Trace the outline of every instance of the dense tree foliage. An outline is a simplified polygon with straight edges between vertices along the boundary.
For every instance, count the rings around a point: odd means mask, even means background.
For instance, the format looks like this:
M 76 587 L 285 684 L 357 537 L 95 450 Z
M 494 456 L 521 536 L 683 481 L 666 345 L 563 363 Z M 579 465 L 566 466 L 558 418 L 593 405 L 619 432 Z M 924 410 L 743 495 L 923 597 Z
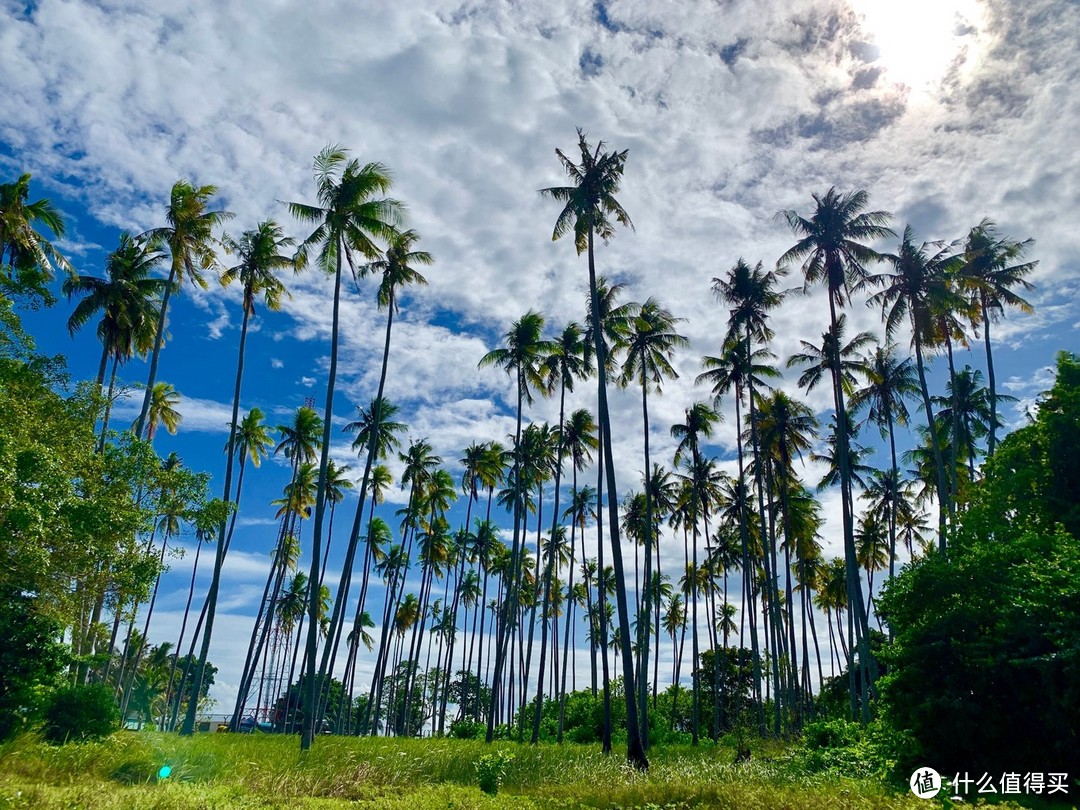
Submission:
M 887 722 L 910 735 L 912 764 L 929 764 L 948 773 L 976 768 L 993 772 L 1069 771 L 1074 764 L 1080 726 L 1080 536 L 1077 515 L 1080 469 L 1075 461 L 1080 439 L 1080 360 L 1074 355 L 1060 356 L 1056 385 L 1040 403 L 1033 422 L 1007 436 L 984 466 L 985 477 L 973 488 L 970 506 L 947 553 L 926 556 L 891 582 L 881 600 L 881 609 L 896 637 L 881 653 L 892 668 L 881 689 Z

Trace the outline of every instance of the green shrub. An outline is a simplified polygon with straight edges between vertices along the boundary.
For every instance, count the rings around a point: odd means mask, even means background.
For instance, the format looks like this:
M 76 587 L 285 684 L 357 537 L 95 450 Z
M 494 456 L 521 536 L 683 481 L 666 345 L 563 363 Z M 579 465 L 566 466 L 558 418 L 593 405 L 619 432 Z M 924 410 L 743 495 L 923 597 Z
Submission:
M 486 725 L 479 722 L 467 719 L 463 719 L 452 722 L 449 731 L 449 737 L 457 739 L 482 739 L 486 734 Z
M 117 729 L 119 721 L 119 711 L 111 689 L 102 684 L 89 685 L 63 688 L 55 692 L 49 700 L 45 713 L 44 735 L 47 740 L 54 743 L 99 739 L 107 736 Z
M 496 750 L 483 755 L 477 760 L 476 767 L 479 779 L 479 786 L 482 791 L 493 796 L 498 793 L 498 789 L 506 775 L 507 766 L 516 758 L 513 753 L 500 750 Z

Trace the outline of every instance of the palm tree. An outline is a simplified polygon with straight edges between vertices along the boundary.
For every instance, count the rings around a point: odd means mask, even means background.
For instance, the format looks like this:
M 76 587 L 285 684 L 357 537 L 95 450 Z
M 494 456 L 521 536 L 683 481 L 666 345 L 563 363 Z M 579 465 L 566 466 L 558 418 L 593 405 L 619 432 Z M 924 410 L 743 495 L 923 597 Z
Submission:
M 385 257 L 367 264 L 367 272 L 382 275 L 376 299 L 378 306 L 387 310 L 387 320 L 379 384 L 367 418 L 368 425 L 360 425 L 356 441 L 367 440 L 367 452 L 361 490 L 331 621 L 330 642 L 325 646 L 320 671 L 320 680 L 328 690 L 330 674 L 333 670 L 344 621 L 344 608 L 348 595 L 356 549 L 359 538 L 367 487 L 375 459 L 381 458 L 398 443 L 392 435 L 405 427 L 392 419 L 397 409 L 385 399 L 384 393 L 394 315 L 399 313 L 399 291 L 409 285 L 427 285 L 427 279 L 415 269 L 415 265 L 431 265 L 435 261 L 427 251 L 412 250 L 421 237 L 412 229 L 390 235 Z M 388 427 L 383 431 L 381 424 L 384 418 Z M 388 405 L 394 409 L 388 412 L 383 409 Z
M 635 678 L 630 639 L 630 623 L 620 542 L 617 493 L 611 442 L 611 424 L 607 398 L 607 358 L 600 328 L 601 323 L 594 255 L 594 238 L 599 237 L 606 244 L 615 234 L 615 222 L 632 228 L 632 221 L 615 196 L 619 190 L 628 151 L 604 153 L 602 141 L 594 147 L 589 145 L 582 130 L 578 129 L 581 164 L 576 164 L 557 148 L 556 153 L 572 185 L 546 188 L 540 191 L 541 195 L 563 205 L 553 230 L 553 241 L 573 230 L 577 254 L 587 253 L 588 261 L 593 339 L 598 361 L 598 405 L 608 492 L 608 523 L 616 581 L 616 595 L 621 632 L 624 687 L 627 706 L 628 760 L 638 768 L 647 769 L 648 764 L 640 734 L 641 723 L 634 688 Z
M 906 320 L 910 326 L 927 425 L 933 426 L 935 420 L 925 374 L 924 345 L 933 342 L 935 332 L 934 313 L 947 300 L 955 300 L 955 294 L 949 288 L 947 278 L 957 268 L 959 259 L 951 253 L 951 248 L 940 243 L 924 243 L 916 248 L 914 233 L 909 225 L 905 228 L 898 253 L 884 257 L 892 267 L 892 272 L 876 276 L 874 281 L 884 288 L 870 299 L 871 304 L 880 304 L 886 327 L 886 335 L 890 339 Z M 936 431 L 930 430 L 930 441 L 934 463 L 939 511 L 939 549 L 944 553 L 946 546 L 946 517 L 950 511 L 950 492 L 948 488 L 941 445 Z
M 867 385 L 854 393 L 851 400 L 852 413 L 856 413 L 863 409 L 867 409 L 867 420 L 877 425 L 883 436 L 888 438 L 890 447 L 891 479 L 898 482 L 899 477 L 895 441 L 895 425 L 907 426 L 910 415 L 904 399 L 917 395 L 919 388 L 916 373 L 910 358 L 898 359 L 895 345 L 877 346 L 872 354 L 863 359 Z M 895 568 L 896 538 L 896 505 L 893 501 L 887 514 L 890 537 L 889 564 L 889 578 L 893 579 Z
M 800 239 L 777 261 L 780 266 L 803 259 L 804 290 L 821 281 L 827 287 L 832 333 L 839 338 L 837 309 L 850 300 L 851 293 L 860 290 L 869 280 L 867 265 L 882 258 L 866 242 L 896 235 L 886 226 L 892 216 L 884 211 L 867 211 L 868 194 L 862 190 L 842 194 L 831 188 L 823 195 L 814 194 L 815 210 L 808 220 L 791 209 L 779 213 Z M 866 612 L 862 600 L 854 542 L 853 509 L 850 491 L 850 475 L 846 435 L 841 431 L 838 457 L 842 482 L 842 502 L 845 554 L 849 588 L 859 634 L 860 661 L 864 670 L 862 712 L 863 723 L 869 723 L 869 704 L 865 694 L 873 679 Z M 846 425 L 846 409 L 841 368 L 836 364 L 833 369 L 834 402 L 838 424 Z M 851 676 L 853 715 L 855 710 L 854 672 Z
M 765 271 L 760 261 L 753 269 L 741 257 L 724 278 L 714 277 L 712 288 L 717 300 L 730 306 L 724 358 L 731 371 L 716 378 L 703 380 L 712 382 L 717 395 L 725 393 L 732 386 L 736 394 L 737 444 L 739 467 L 739 494 L 747 492 L 744 455 L 741 405 L 744 392 L 749 406 L 750 439 L 753 452 L 758 453 L 755 386 L 767 387 L 765 377 L 778 378 L 780 373 L 766 362 L 775 357 L 766 349 L 753 349 L 753 341 L 767 343 L 774 335 L 768 321 L 769 312 L 779 306 L 788 294 L 778 288 L 788 271 L 780 266 L 775 271 Z M 755 692 L 757 698 L 759 731 L 764 735 L 765 723 L 761 684 L 761 665 L 755 613 L 750 611 L 750 625 Z M 743 550 L 743 591 L 753 593 L 755 567 L 750 564 L 750 522 L 744 519 L 739 522 Z M 758 495 L 758 513 L 762 534 L 765 522 L 763 493 L 760 479 L 756 479 Z M 766 562 L 768 604 L 775 609 L 771 596 L 773 579 Z M 721 368 L 710 364 L 707 357 L 702 364 L 706 369 Z M 777 670 L 774 679 L 779 692 Z
M 504 369 L 508 376 L 513 375 L 516 381 L 516 423 L 514 441 L 514 462 L 510 475 L 515 487 L 521 488 L 522 474 L 522 419 L 523 403 L 533 403 L 532 389 L 546 390 L 547 382 L 540 369 L 543 358 L 549 351 L 550 343 L 541 338 L 544 324 L 543 315 L 531 310 L 512 324 L 504 339 L 506 347 L 492 350 L 479 361 L 479 367 L 495 365 Z M 497 625 L 499 643 L 496 649 L 491 702 L 488 720 L 487 741 L 492 741 L 507 649 L 509 645 L 509 633 L 512 605 L 517 605 L 522 553 L 521 522 L 521 497 L 513 497 L 513 542 L 511 550 L 511 567 L 505 601 Z
M 560 517 L 560 502 L 563 462 L 566 449 L 565 434 L 562 427 L 565 416 L 565 398 L 567 391 L 572 392 L 577 379 L 584 379 L 592 373 L 588 357 L 588 344 L 584 341 L 581 328 L 577 323 L 571 322 L 566 326 L 558 339 L 550 343 L 543 365 L 548 376 L 547 387 L 552 392 L 557 385 L 560 392 L 560 403 L 558 427 L 554 433 L 556 440 L 554 459 L 555 465 L 554 498 L 551 534 L 553 540 Z M 548 641 L 547 618 L 555 568 L 554 558 L 549 554 L 544 574 L 542 616 L 541 650 L 537 682 L 537 693 L 531 743 L 536 744 L 539 740 L 540 724 L 543 701 L 543 685 Z
M 295 244 L 295 240 L 285 236 L 280 226 L 272 220 L 266 220 L 236 239 L 225 234 L 222 243 L 227 253 L 237 256 L 239 260 L 237 264 L 225 270 L 220 279 L 223 286 L 238 280 L 242 287 L 242 316 L 232 410 L 230 425 L 238 425 L 240 400 L 247 335 L 251 317 L 255 312 L 256 300 L 261 296 L 267 309 L 271 311 L 279 311 L 283 297 L 290 295 L 276 274 L 288 268 L 297 269 L 295 259 L 283 253 Z M 207 654 L 215 617 L 221 574 L 228 548 L 226 540 L 226 521 L 222 520 L 219 529 L 219 540 L 213 573 L 207 599 L 207 617 L 202 660 Z M 226 465 L 223 500 L 229 502 L 232 496 L 232 474 L 240 436 L 232 431 L 226 447 Z M 201 687 L 201 666 L 190 701 L 194 703 Z
M 987 375 L 991 405 L 987 455 L 992 457 L 996 449 L 997 404 L 996 382 L 990 341 L 990 322 L 1004 314 L 1005 304 L 1014 307 L 1025 313 L 1033 313 L 1030 303 L 1013 291 L 1016 286 L 1028 292 L 1035 288 L 1024 278 L 1037 267 L 1038 261 L 1022 262 L 1024 256 L 1034 243 L 1030 238 L 1022 242 L 999 236 L 994 222 L 985 218 L 971 230 L 965 242 L 963 256 L 964 264 L 960 271 L 962 283 L 970 290 L 977 307 L 978 316 L 982 321 L 987 363 Z
M 169 249 L 171 258 L 169 275 L 163 294 L 158 317 L 157 329 L 143 403 L 133 431 L 136 436 L 141 436 L 148 416 L 157 375 L 160 351 L 164 338 L 169 299 L 172 293 L 179 290 L 185 280 L 204 289 L 208 286 L 201 273 L 215 266 L 217 257 L 214 248 L 213 230 L 233 215 L 226 211 L 209 211 L 208 206 L 218 190 L 214 185 L 194 186 L 183 179 L 173 184 L 166 216 L 166 225 L 146 232 L 141 237 Z M 189 714 L 193 714 L 195 708 L 189 708 Z M 193 706 L 196 701 L 188 701 Z
M 23 174 L 13 183 L 0 183 L 0 269 L 7 267 L 6 288 L 10 284 L 15 291 L 31 291 L 49 303 L 53 300 L 44 284 L 51 279 L 54 265 L 71 275 L 75 272 L 69 263 L 37 229 L 39 225 L 50 230 L 58 240 L 65 236 L 65 223 L 60 211 L 46 198 L 28 203 L 31 174 Z
M 774 487 L 779 494 L 785 540 L 784 545 L 785 595 L 788 606 L 793 609 L 791 554 L 797 543 L 793 500 L 803 488 L 794 469 L 794 461 L 811 447 L 811 438 L 817 427 L 817 421 L 809 407 L 792 399 L 778 390 L 761 405 L 759 428 L 762 447 L 767 454 Z M 801 717 L 801 700 L 795 685 L 795 674 L 798 670 L 793 616 L 788 623 L 789 660 L 792 677 L 790 684 L 794 693 L 794 707 Z M 804 641 L 806 636 L 806 625 L 804 621 L 803 629 Z
M 946 384 L 947 396 L 931 398 L 939 407 L 938 418 L 947 434 L 957 465 L 967 464 L 969 481 L 975 478 L 975 458 L 978 453 L 977 441 L 990 435 L 994 427 L 994 400 L 1016 402 L 1016 398 L 1006 395 L 992 396 L 990 390 L 982 385 L 983 377 L 979 370 L 966 366 Z
M 247 460 L 251 460 L 253 467 L 260 468 L 262 459 L 267 456 L 268 449 L 275 444 L 264 421 L 263 411 L 254 406 L 230 433 L 230 441 L 226 443 L 225 452 L 228 452 L 230 443 L 234 441 L 239 450 L 239 466 L 235 499 L 226 511 L 231 514 L 224 544 L 226 554 L 231 543 L 241 500 Z M 208 649 L 201 652 L 199 658 L 195 660 L 195 647 L 199 640 L 202 628 L 210 609 L 210 595 L 209 590 L 192 636 L 180 684 L 186 684 L 189 670 L 193 662 L 197 668 L 208 653 Z M 174 704 L 174 711 L 178 713 L 182 702 L 179 698 Z M 177 717 L 175 713 L 170 724 L 171 729 L 176 727 Z
M 703 515 L 705 507 L 702 500 L 704 481 L 700 476 L 704 469 L 700 452 L 702 440 L 711 437 L 715 426 L 721 419 L 720 414 L 705 403 L 696 403 L 685 410 L 685 422 L 672 425 L 670 429 L 671 436 L 679 441 L 674 460 L 676 467 L 689 455 L 690 483 L 689 495 L 691 499 L 688 512 L 693 538 L 692 564 L 694 572 L 699 570 L 698 557 L 699 522 Z M 698 636 L 698 595 L 697 578 L 688 596 L 691 600 L 692 646 L 692 659 L 696 666 L 700 659 Z M 695 746 L 699 741 L 699 717 L 700 713 L 699 692 L 695 681 L 692 712 L 692 741 Z
M 653 298 L 649 298 L 638 310 L 630 325 L 625 347 L 626 357 L 619 383 L 626 388 L 633 381 L 641 386 L 644 446 L 644 471 L 652 470 L 649 440 L 648 391 L 651 385 L 659 393 L 663 379 L 677 379 L 678 375 L 671 363 L 675 349 L 689 347 L 689 340 L 674 331 L 676 323 L 684 319 L 676 318 Z M 637 641 L 640 652 L 638 682 L 642 744 L 648 749 L 647 718 L 648 649 L 649 640 L 645 622 L 639 616 L 639 637 Z M 646 486 L 644 490 L 645 512 L 645 552 L 644 579 L 647 584 L 652 580 L 652 560 L 653 544 L 659 539 L 654 537 L 653 502 L 651 488 Z M 652 613 L 650 588 L 646 587 L 640 615 L 648 619 Z
M 182 420 L 182 415 L 176 408 L 180 400 L 180 395 L 170 383 L 159 382 L 154 385 L 146 422 L 145 439 L 150 442 L 154 440 L 158 426 L 163 425 L 170 434 L 175 435 Z
M 157 318 L 157 299 L 166 283 L 164 279 L 151 278 L 150 274 L 163 258 L 163 254 L 150 242 L 121 233 L 119 247 L 106 258 L 106 279 L 85 275 L 72 275 L 65 279 L 62 289 L 69 299 L 77 295 L 83 296 L 68 319 L 68 331 L 73 334 L 100 312 L 101 316 L 95 333 L 102 344 L 102 355 L 97 377 L 98 390 L 102 389 L 108 358 L 113 360 L 105 406 L 99 449 L 103 449 L 113 400 L 117 368 L 136 354 L 145 354 L 152 346 L 154 338 L 153 328 Z
M 107 361 L 111 356 L 115 363 L 122 363 L 136 353 L 146 350 L 154 337 L 148 326 L 152 324 L 157 314 L 154 298 L 159 297 L 166 282 L 149 276 L 165 256 L 153 244 L 121 232 L 119 246 L 106 259 L 104 279 L 87 275 L 72 275 L 64 280 L 62 291 L 70 300 L 77 295 L 82 296 L 67 322 L 69 333 L 73 334 L 99 313 L 101 317 L 95 333 L 102 344 L 102 354 L 97 376 L 97 386 L 103 387 Z
M 330 360 L 324 412 L 324 430 L 316 506 L 310 580 L 317 581 L 321 565 L 326 480 L 338 356 L 341 282 L 343 259 L 347 261 L 355 276 L 363 272 L 355 265 L 354 254 L 373 261 L 382 254 L 374 240 L 392 238 L 403 213 L 403 205 L 392 199 L 375 197 L 387 192 L 392 184 L 389 170 L 381 164 L 372 162 L 362 167 L 356 159 L 348 160 L 347 151 L 336 145 L 327 145 L 314 160 L 317 205 L 289 202 L 289 210 L 297 220 L 316 226 L 313 232 L 299 245 L 298 260 L 305 261 L 310 250 L 317 249 L 316 262 L 322 270 L 334 275 Z M 307 684 L 308 694 L 304 704 L 308 709 L 301 732 L 301 750 L 309 750 L 318 711 L 316 693 L 323 678 L 311 677 Z M 313 676 L 316 671 L 316 651 L 318 643 L 318 621 L 316 600 L 311 600 L 307 643 L 306 668 Z M 350 539 L 350 547 L 354 547 L 356 531 Z M 366 480 L 361 487 L 361 496 L 366 491 Z M 347 566 L 342 576 L 350 574 Z

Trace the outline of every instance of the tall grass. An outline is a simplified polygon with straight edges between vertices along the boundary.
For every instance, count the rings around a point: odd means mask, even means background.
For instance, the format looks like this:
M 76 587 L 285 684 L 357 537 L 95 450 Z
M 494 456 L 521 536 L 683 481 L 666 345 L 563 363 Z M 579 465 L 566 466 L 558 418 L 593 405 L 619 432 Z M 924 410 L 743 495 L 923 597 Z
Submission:
M 19 807 L 148 808 L 314 807 L 493 808 L 505 807 L 682 808 L 927 808 L 927 803 L 870 782 L 806 772 L 775 750 L 755 752 L 756 760 L 734 765 L 734 750 L 724 747 L 653 749 L 651 770 L 644 775 L 628 767 L 619 755 L 605 756 L 592 746 L 494 744 L 515 754 L 497 797 L 486 796 L 477 786 L 476 760 L 493 749 L 480 741 L 325 737 L 304 755 L 293 737 L 219 734 L 182 738 L 164 734 L 123 732 L 100 742 L 52 746 L 28 735 L 0 747 L 0 810 Z M 172 774 L 160 784 L 155 775 L 167 763 Z

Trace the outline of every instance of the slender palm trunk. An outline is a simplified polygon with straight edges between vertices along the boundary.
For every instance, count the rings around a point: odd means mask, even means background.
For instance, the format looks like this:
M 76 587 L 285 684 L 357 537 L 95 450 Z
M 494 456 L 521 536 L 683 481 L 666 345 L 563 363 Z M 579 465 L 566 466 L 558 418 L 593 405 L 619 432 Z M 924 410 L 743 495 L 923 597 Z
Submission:
M 937 489 L 939 513 L 939 550 L 943 555 L 946 551 L 947 543 L 946 517 L 948 513 L 949 494 L 946 482 L 943 457 L 940 441 L 937 431 L 927 384 L 923 357 L 921 336 L 917 324 L 913 324 L 913 338 L 916 354 L 916 362 L 919 375 L 921 392 L 928 425 L 937 478 Z
M 185 633 L 194 591 L 195 584 L 203 541 L 200 534 L 197 546 L 189 588 L 189 592 L 186 603 L 179 635 L 170 669 L 169 677 L 165 693 L 165 707 L 171 705 L 173 683 L 179 657 Z M 168 714 L 166 710 L 161 717 L 160 731 L 165 731 Z
M 602 735 L 602 750 L 605 754 L 611 752 L 611 735 L 612 731 L 610 683 L 608 648 L 607 578 L 605 573 L 604 540 L 603 536 L 604 466 L 607 462 L 606 447 L 601 438 L 597 456 L 597 535 L 598 553 L 597 604 L 600 640 L 593 655 L 599 654 L 601 662 L 601 685 L 604 721 Z M 602 422 L 598 427 L 598 432 L 601 436 L 606 431 Z
M 754 570 L 751 565 L 748 521 L 749 517 L 746 501 L 747 492 L 744 459 L 741 410 L 741 387 L 736 387 L 736 414 L 739 498 L 743 501 L 740 505 L 740 518 L 739 523 L 743 574 L 742 597 L 743 608 L 740 614 L 740 646 L 742 646 L 743 624 L 745 617 L 746 596 L 753 593 L 753 578 Z M 751 643 L 754 692 L 759 733 L 764 736 L 766 732 L 764 712 L 764 704 L 761 698 L 761 682 L 762 676 L 759 643 L 756 621 L 756 611 L 750 610 L 749 625 Z M 748 328 L 746 340 L 748 353 L 750 348 L 750 334 Z
M 216 611 L 222 571 L 229 544 L 226 539 L 226 519 L 218 526 L 218 545 L 216 550 L 214 568 L 206 602 L 206 616 L 203 641 L 188 703 L 188 709 L 182 731 L 182 735 L 193 735 L 199 696 L 204 676 Z M 247 333 L 250 313 L 245 304 L 238 351 L 237 369 L 234 390 L 224 487 L 223 501 L 230 503 L 233 464 L 236 451 L 236 434 L 238 429 L 239 407 Z M 229 539 L 231 539 L 231 529 L 235 524 L 235 509 L 229 529 Z M 163 326 L 165 307 L 164 300 L 160 326 Z M 235 506 L 238 510 L 239 486 Z M 166 301 L 170 290 L 168 286 L 165 293 Z M 148 390 L 144 411 L 147 406 L 149 394 Z M 160 332 L 156 347 L 160 347 Z M 156 365 L 152 369 L 151 374 L 156 372 Z M 154 362 L 156 364 L 156 350 Z
M 134 428 L 133 432 L 136 437 L 142 438 L 149 411 L 156 379 L 161 348 L 163 342 L 165 325 L 169 300 L 175 283 L 178 267 L 176 257 L 173 257 L 170 273 L 162 298 L 161 308 L 159 314 L 154 346 L 151 355 L 151 362 L 142 407 Z
M 494 669 L 491 690 L 491 700 L 486 737 L 488 743 L 493 742 L 497 711 L 499 706 L 504 666 L 511 640 L 510 628 L 517 599 L 522 554 L 521 521 L 521 498 L 524 492 L 513 492 L 513 538 L 509 568 L 509 581 L 506 588 L 506 598 L 496 625 L 496 633 L 500 641 L 495 651 Z M 522 490 L 521 471 L 521 432 L 523 397 L 523 369 L 517 368 L 517 410 L 515 434 L 513 484 L 518 490 Z
M 543 683 L 545 670 L 548 638 L 548 624 L 547 619 L 549 611 L 551 586 L 555 561 L 556 534 L 559 522 L 559 513 L 563 459 L 563 423 L 565 416 L 565 382 L 561 385 L 558 440 L 556 452 L 556 466 L 554 499 L 552 517 L 552 526 L 549 541 L 548 557 L 543 580 L 543 594 L 541 616 L 542 629 L 541 634 L 541 648 L 538 669 L 536 705 L 534 716 L 531 743 L 538 744 L 543 700 Z M 554 632 L 556 650 L 557 654 L 557 632 Z
M 113 358 L 108 389 L 106 396 L 101 432 L 99 438 L 97 452 L 103 452 L 108 431 L 115 388 L 115 383 L 119 361 L 118 355 Z
M 980 302 L 983 315 L 983 323 L 984 339 L 987 361 L 987 380 L 990 397 L 990 420 L 988 437 L 987 458 L 993 458 L 996 446 L 997 411 L 996 398 L 996 381 L 991 347 L 990 330 L 990 320 L 988 312 L 988 305 L 984 293 L 980 293 Z
M 333 407 L 337 370 L 337 352 L 339 341 L 339 325 L 342 253 L 344 249 L 343 237 L 339 237 L 336 264 L 332 313 L 331 350 L 324 414 L 324 422 L 312 544 L 312 556 L 309 578 L 312 587 L 316 587 L 319 581 L 326 500 L 327 477 L 333 417 Z M 301 751 L 310 749 L 315 728 L 317 722 L 320 678 L 316 677 L 316 657 L 319 638 L 319 598 L 309 599 L 308 614 L 309 621 L 306 648 L 306 670 L 309 676 L 306 699 L 302 701 L 305 708 L 301 731 Z
M 365 466 L 357 508 L 342 569 L 342 573 L 319 669 L 319 680 L 322 685 L 318 705 L 312 723 L 321 721 L 343 629 L 344 618 L 362 517 L 373 465 L 377 450 L 378 437 L 381 421 L 381 407 L 388 365 L 388 359 L 396 300 L 392 289 L 387 309 L 388 313 L 380 378 L 373 410 Z M 366 574 L 361 584 L 361 590 L 366 593 L 367 579 Z M 340 277 L 340 256 L 337 270 Z M 335 298 L 335 313 L 337 312 L 337 298 Z M 335 330 L 337 322 L 335 314 Z
M 876 667 L 873 663 L 869 645 L 867 616 L 864 604 L 854 539 L 851 475 L 847 428 L 847 421 L 842 382 L 842 370 L 836 362 L 832 371 L 836 415 L 838 455 L 841 480 L 842 508 L 844 528 L 845 566 L 849 596 L 849 613 L 855 626 L 859 643 L 859 657 L 861 676 L 859 687 L 862 711 L 861 718 L 864 725 L 870 721 L 869 692 L 876 677 Z M 834 296 L 830 294 L 829 298 L 832 332 L 837 334 Z M 852 682 L 852 700 L 854 700 L 854 685 Z M 850 677 L 855 678 L 853 670 Z
M 643 717 L 639 718 L 635 687 L 635 676 L 631 644 L 629 615 L 619 529 L 617 494 L 611 435 L 611 427 L 606 388 L 606 355 L 602 334 L 593 251 L 593 232 L 591 227 L 588 234 L 588 254 L 594 342 L 597 356 L 599 412 L 605 453 L 608 494 L 608 513 L 612 559 L 616 581 L 616 598 L 621 640 L 628 743 L 627 760 L 638 769 L 647 770 L 648 764 L 640 733 Z
M 642 369 L 642 398 L 644 461 L 646 513 L 646 529 L 644 574 L 645 588 L 644 599 L 639 612 L 638 644 L 639 648 L 638 694 L 641 729 L 641 743 L 643 750 L 648 750 L 649 746 L 647 717 L 648 705 L 648 674 L 650 634 L 648 624 L 652 616 L 652 550 L 654 546 L 654 532 L 653 509 L 650 477 L 651 473 L 649 422 L 647 396 L 647 378 L 645 372 L 645 353 L 642 347 L 641 357 Z

